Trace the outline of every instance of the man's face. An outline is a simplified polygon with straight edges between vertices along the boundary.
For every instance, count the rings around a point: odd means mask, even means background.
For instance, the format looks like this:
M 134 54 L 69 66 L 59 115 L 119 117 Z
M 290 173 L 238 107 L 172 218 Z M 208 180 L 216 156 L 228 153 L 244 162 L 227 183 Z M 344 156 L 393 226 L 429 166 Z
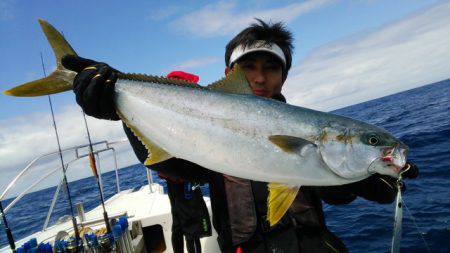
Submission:
M 253 91 L 254 95 L 270 98 L 277 94 L 281 93 L 283 83 L 282 66 L 280 61 L 276 57 L 269 53 L 265 52 L 255 52 L 244 56 L 236 62 L 241 68 L 245 73 L 247 79 Z M 229 68 L 224 71 L 228 74 Z

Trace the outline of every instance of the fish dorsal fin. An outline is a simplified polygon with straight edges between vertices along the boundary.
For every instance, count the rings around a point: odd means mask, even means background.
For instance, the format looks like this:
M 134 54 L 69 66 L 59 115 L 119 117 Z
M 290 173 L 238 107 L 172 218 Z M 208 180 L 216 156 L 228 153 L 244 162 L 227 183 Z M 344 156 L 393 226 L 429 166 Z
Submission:
M 121 119 L 126 125 L 141 142 L 145 147 L 147 149 L 148 155 L 147 159 L 145 160 L 144 165 L 152 165 L 169 159 L 173 157 L 168 153 L 164 150 L 162 149 L 153 142 L 145 137 L 139 130 L 131 124 L 129 122 L 118 110 L 117 113 Z
M 271 135 L 273 136 L 269 136 L 269 140 L 284 151 L 288 153 L 299 153 L 302 149 L 304 147 L 308 145 L 311 145 L 316 146 L 315 144 L 307 140 L 297 137 L 285 135 Z
M 296 197 L 300 186 L 290 186 L 282 184 L 276 183 L 269 183 L 268 186 L 269 192 L 268 201 L 267 206 L 268 204 L 268 209 L 267 218 L 271 226 L 276 225 L 284 215 L 292 204 Z
M 205 88 L 194 83 L 188 82 L 183 80 L 168 78 L 150 75 L 133 73 L 118 73 L 118 78 L 124 80 L 138 81 L 162 84 L 170 85 L 174 85 L 186 87 L 190 87 L 199 89 L 203 89 Z
M 237 63 L 234 68 L 230 71 L 226 77 L 207 86 L 210 90 L 219 91 L 238 94 L 254 94 L 246 78 L 244 71 L 240 68 Z

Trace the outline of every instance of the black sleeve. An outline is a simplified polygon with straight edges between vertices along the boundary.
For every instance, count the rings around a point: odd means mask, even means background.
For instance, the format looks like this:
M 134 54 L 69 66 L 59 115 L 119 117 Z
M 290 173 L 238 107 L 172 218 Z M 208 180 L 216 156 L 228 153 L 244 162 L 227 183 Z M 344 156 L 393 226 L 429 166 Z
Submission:
M 317 187 L 318 194 L 326 203 L 334 205 L 343 204 L 348 204 L 359 196 L 371 201 L 377 202 L 381 204 L 385 204 L 392 203 L 395 199 L 397 193 L 396 182 L 394 178 L 387 176 L 376 174 L 364 180 L 349 184 L 340 186 Z
M 204 183 L 208 182 L 209 176 L 211 171 L 207 169 L 189 161 L 181 159 L 176 158 L 172 158 L 165 161 L 149 166 L 147 166 L 148 168 L 162 173 L 169 178 L 173 180 L 177 180 L 182 179 L 187 181 L 200 183 Z M 147 150 L 145 147 L 127 126 L 123 124 L 124 129 L 126 134 L 133 149 L 138 159 L 143 164 L 148 156 Z

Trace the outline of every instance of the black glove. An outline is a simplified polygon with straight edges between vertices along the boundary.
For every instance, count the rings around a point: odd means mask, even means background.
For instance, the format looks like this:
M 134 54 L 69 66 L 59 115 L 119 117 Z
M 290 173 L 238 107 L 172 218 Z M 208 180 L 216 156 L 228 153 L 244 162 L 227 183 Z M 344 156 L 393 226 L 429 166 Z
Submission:
M 65 55 L 61 61 L 62 65 L 67 69 L 74 71 L 78 73 L 75 78 L 73 84 L 73 90 L 76 96 L 76 100 L 86 114 L 101 119 L 116 120 L 120 119 L 116 112 L 113 99 L 115 82 L 117 81 L 117 75 L 118 71 L 112 68 L 107 64 L 71 55 Z

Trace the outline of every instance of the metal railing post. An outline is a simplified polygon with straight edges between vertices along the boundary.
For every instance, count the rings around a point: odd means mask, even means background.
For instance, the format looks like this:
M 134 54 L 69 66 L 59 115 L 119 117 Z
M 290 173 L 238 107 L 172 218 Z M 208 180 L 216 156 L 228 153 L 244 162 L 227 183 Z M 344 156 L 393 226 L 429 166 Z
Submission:
M 104 143 L 106 144 L 106 148 L 96 151 L 95 154 L 98 157 L 97 162 L 99 174 L 99 178 L 102 192 L 103 194 L 103 184 L 101 179 L 101 175 L 99 153 L 104 152 L 110 150 L 113 152 L 115 171 L 116 183 L 117 191 L 120 192 L 120 183 L 119 179 L 117 158 L 115 149 L 109 145 L 125 142 L 127 140 L 122 140 L 109 143 L 107 141 L 103 141 L 92 143 L 95 145 Z M 1 201 L 15 185 L 19 179 L 35 165 L 41 159 L 59 153 L 57 152 L 53 152 L 51 153 L 42 155 L 35 158 L 22 170 L 19 173 L 7 186 L 3 191 L 0 196 Z M 27 188 L 14 198 L 14 200 L 5 207 L 4 212 L 5 214 L 32 189 L 42 181 L 61 169 L 61 166 L 57 168 L 52 170 L 41 177 L 33 183 L 27 187 Z M 57 201 L 58 197 L 63 181 L 61 180 L 58 185 L 56 189 L 51 203 L 42 229 L 43 231 L 47 229 L 50 221 L 51 216 Z M 62 152 L 75 151 L 76 156 L 77 157 L 70 161 L 65 164 L 66 172 L 69 168 L 69 165 L 74 162 L 80 159 L 88 156 L 87 154 L 83 155 L 79 155 L 78 149 L 88 146 L 86 145 L 79 145 L 61 150 Z M 152 183 L 151 176 L 147 173 L 147 177 L 150 183 Z
M 98 153 L 95 154 L 97 158 L 96 160 L 97 164 L 98 175 L 100 187 L 100 190 L 104 196 L 104 191 L 102 179 L 102 174 L 101 170 L 100 161 Z
M 52 213 L 57 200 L 61 186 L 62 186 L 63 180 L 61 180 L 57 187 L 53 196 L 51 204 L 47 213 L 47 215 L 42 229 L 44 232 L 47 228 L 50 221 L 51 215 Z
M 153 179 L 151 174 L 151 170 L 147 168 L 145 168 L 147 175 L 147 179 L 150 192 L 153 192 L 152 187 L 153 183 Z
M 120 191 L 120 185 L 118 169 L 118 165 L 117 161 L 116 152 L 114 148 L 111 148 L 111 149 L 113 153 L 115 169 L 116 182 L 117 192 L 118 194 Z

